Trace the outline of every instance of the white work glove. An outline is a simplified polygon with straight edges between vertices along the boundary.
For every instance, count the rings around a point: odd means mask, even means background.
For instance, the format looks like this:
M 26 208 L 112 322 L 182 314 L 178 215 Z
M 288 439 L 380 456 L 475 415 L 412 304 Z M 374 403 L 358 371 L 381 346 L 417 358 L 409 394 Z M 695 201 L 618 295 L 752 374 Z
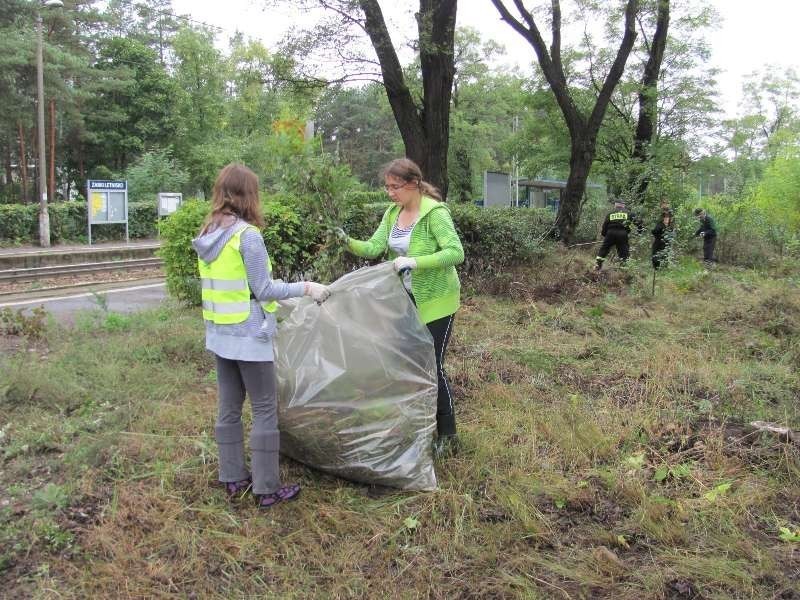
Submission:
M 344 230 L 340 227 L 335 227 L 330 230 L 333 235 L 338 241 L 342 243 L 346 243 L 349 241 L 349 237 Z
M 328 287 L 318 283 L 308 281 L 310 282 L 305 282 L 305 295 L 311 297 L 318 304 L 322 304 L 329 297 L 331 293 Z
M 400 256 L 394 259 L 393 264 L 394 271 L 399 273 L 404 270 L 412 270 L 417 267 L 417 263 L 415 259 L 411 257 Z

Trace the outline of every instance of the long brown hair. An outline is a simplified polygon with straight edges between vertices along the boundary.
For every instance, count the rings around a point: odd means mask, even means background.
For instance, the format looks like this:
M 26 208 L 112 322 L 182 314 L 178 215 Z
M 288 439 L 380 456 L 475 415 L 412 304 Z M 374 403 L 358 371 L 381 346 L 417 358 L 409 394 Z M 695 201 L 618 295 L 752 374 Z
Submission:
M 440 191 L 430 183 L 423 180 L 421 169 L 415 162 L 407 158 L 400 158 L 391 161 L 383 167 L 380 174 L 380 178 L 384 180 L 387 174 L 409 183 L 416 182 L 421 193 L 437 200 L 442 201 L 442 197 Z
M 264 223 L 259 196 L 259 181 L 257 175 L 246 166 L 236 163 L 231 163 L 224 167 L 220 172 L 214 184 L 212 198 L 212 208 L 201 229 L 201 233 L 221 226 L 225 220 L 231 217 L 237 217 L 257 227 L 263 227 Z

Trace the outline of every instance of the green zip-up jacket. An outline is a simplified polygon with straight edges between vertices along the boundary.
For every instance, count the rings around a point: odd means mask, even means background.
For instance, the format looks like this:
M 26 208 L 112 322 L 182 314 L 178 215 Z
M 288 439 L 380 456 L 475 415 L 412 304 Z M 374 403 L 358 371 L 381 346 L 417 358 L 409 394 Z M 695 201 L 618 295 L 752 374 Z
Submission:
M 454 314 L 460 306 L 460 282 L 454 266 L 464 261 L 464 252 L 447 205 L 424 195 L 421 200 L 419 216 L 410 236 L 408 256 L 416 259 L 417 266 L 411 273 L 411 289 L 422 321 L 427 324 L 437 319 Z M 401 210 L 400 206 L 392 205 L 385 212 L 378 228 L 368 241 L 349 239 L 348 247 L 351 252 L 364 258 L 375 258 L 388 252 L 389 260 L 396 258 L 397 254 L 388 247 L 389 236 Z

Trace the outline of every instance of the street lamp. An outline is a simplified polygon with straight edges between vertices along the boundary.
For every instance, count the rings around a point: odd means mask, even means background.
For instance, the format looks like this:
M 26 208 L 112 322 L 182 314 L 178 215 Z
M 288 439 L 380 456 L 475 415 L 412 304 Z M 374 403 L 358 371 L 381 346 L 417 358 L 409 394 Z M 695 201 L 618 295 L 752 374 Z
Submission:
M 44 108 L 43 57 L 43 42 L 41 10 L 38 10 L 36 19 L 37 33 L 37 81 L 38 115 L 39 174 L 39 193 L 40 201 L 39 224 L 39 240 L 42 247 L 50 247 L 50 228 L 48 208 L 47 204 L 48 200 L 47 192 L 46 175 Z M 40 3 L 40 8 L 56 8 L 63 7 L 63 2 L 59 0 L 46 0 Z

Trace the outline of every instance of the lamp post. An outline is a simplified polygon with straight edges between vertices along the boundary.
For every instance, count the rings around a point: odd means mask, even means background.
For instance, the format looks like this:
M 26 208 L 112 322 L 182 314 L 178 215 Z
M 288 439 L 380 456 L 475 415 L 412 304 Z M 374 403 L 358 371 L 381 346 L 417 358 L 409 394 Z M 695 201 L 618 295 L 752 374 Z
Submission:
M 39 235 L 40 247 L 50 247 L 50 228 L 48 206 L 48 194 L 46 178 L 45 132 L 44 109 L 43 39 L 41 10 L 38 10 L 36 19 L 37 39 L 37 74 L 38 126 L 39 166 L 38 172 L 39 178 L 39 197 L 40 201 L 39 222 Z M 39 7 L 54 8 L 63 7 L 63 2 L 59 0 L 45 0 Z

